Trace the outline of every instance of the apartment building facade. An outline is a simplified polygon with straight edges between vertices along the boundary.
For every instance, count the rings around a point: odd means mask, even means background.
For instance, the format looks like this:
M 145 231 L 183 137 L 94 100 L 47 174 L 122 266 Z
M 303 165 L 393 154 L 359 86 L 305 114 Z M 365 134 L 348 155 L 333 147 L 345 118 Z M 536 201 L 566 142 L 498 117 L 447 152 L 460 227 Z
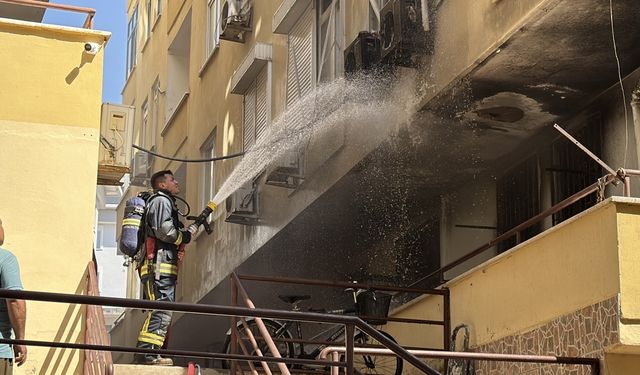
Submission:
M 583 223 L 602 209 L 609 224 L 625 213 L 635 221 L 636 201 L 610 200 L 593 208 L 600 199 L 593 194 L 522 231 L 517 238 L 488 246 L 486 251 L 441 273 L 436 271 L 591 184 L 606 173 L 599 165 L 552 127 L 557 122 L 614 169 L 639 167 L 631 94 L 639 77 L 640 53 L 631 36 L 640 26 L 633 15 L 634 1 L 612 3 L 595 0 L 534 0 L 418 1 L 423 48 L 409 57 L 398 52 L 386 99 L 368 95 L 369 89 L 352 87 L 344 80 L 345 56 L 362 30 L 380 34 L 382 48 L 404 51 L 418 32 L 393 26 L 407 21 L 400 9 L 412 2 L 395 0 L 283 0 L 230 2 L 219 0 L 129 0 L 128 4 L 129 36 L 124 102 L 136 108 L 135 144 L 175 159 L 202 159 L 248 152 L 276 126 L 286 126 L 296 115 L 321 113 L 332 124 L 259 172 L 226 200 L 210 235 L 201 232 L 189 247 L 178 281 L 177 301 L 229 304 L 228 274 L 237 269 L 242 273 L 324 279 L 372 281 L 404 285 L 438 286 L 447 280 L 452 292 L 486 267 L 520 257 L 542 260 L 535 266 L 551 274 L 558 286 L 586 278 L 580 269 L 565 274 L 554 255 L 528 254 L 550 227 L 555 231 L 546 249 L 562 249 L 581 235 L 561 228 L 578 227 L 586 233 L 597 229 Z M 477 316 L 493 315 L 491 302 L 475 313 L 465 305 L 468 291 L 452 294 L 453 324 L 469 323 L 473 331 L 471 345 L 479 350 L 501 350 L 493 342 L 532 330 L 597 303 L 619 307 L 619 273 L 603 277 L 611 287 L 596 293 L 579 285 L 562 292 L 582 296 L 570 302 L 536 300 L 514 312 L 520 319 L 488 323 Z M 245 156 L 212 163 L 190 163 L 138 155 L 148 165 L 132 178 L 141 185 L 152 170 L 173 169 L 193 212 L 198 212 L 217 193 Z M 170 346 L 174 348 L 219 351 L 229 322 L 225 319 L 183 315 L 175 317 Z M 142 314 L 129 310 L 111 333 L 114 343 L 134 344 Z M 277 302 L 278 290 L 262 290 L 253 296 L 259 306 L 285 308 Z M 424 301 L 398 310 L 396 314 L 429 314 L 443 309 Z M 609 346 L 635 348 L 633 339 L 624 344 L 603 340 L 596 349 L 578 353 L 602 355 Z M 513 285 L 515 274 L 501 273 L 482 295 L 492 296 L 491 287 Z M 250 17 L 227 25 L 234 2 Z M 603 189 L 600 198 L 623 194 L 620 185 Z M 412 342 L 411 334 L 393 326 L 401 344 Z M 134 271 L 130 269 L 129 297 L 138 297 Z M 526 286 L 519 285 L 504 292 L 527 296 Z M 610 236 L 636 236 L 632 225 Z M 613 259 L 618 252 L 612 241 L 603 246 Z M 131 186 L 122 202 L 144 187 Z M 357 97 L 328 99 L 346 92 Z M 590 253 L 600 246 L 585 244 Z M 538 274 L 525 285 L 536 285 Z M 323 296 L 325 301 L 340 300 L 334 296 Z

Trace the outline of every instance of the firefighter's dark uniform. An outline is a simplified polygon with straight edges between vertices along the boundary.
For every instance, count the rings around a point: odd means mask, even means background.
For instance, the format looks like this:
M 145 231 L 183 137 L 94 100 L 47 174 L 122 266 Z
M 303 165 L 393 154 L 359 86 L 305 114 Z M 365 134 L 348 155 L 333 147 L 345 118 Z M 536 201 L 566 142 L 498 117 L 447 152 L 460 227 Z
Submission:
M 146 235 L 155 239 L 155 246 L 154 259 L 150 261 L 145 257 L 139 271 L 143 289 L 143 299 L 175 302 L 175 288 L 178 271 L 177 267 L 178 259 L 177 252 L 180 244 L 190 242 L 190 233 L 182 229 L 182 225 L 178 218 L 178 213 L 173 196 L 166 191 L 157 191 L 158 196 L 152 197 L 148 202 L 145 212 L 145 221 Z M 149 310 L 138 337 L 137 347 L 144 348 L 158 349 L 163 346 L 171 320 L 172 315 L 169 311 Z M 159 267 L 159 271 L 155 270 Z

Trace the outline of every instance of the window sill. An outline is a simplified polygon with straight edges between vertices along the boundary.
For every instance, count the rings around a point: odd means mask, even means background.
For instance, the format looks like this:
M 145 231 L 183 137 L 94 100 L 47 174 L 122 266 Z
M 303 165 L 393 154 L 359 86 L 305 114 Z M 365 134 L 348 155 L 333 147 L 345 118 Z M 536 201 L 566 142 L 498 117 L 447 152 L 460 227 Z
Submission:
M 151 38 L 151 31 L 145 40 L 141 49 L 141 54 L 144 54 L 145 50 L 147 46 L 148 45 Z
M 175 118 L 187 101 L 189 94 L 188 92 L 185 92 L 176 107 L 170 115 L 168 120 L 164 126 L 161 131 L 161 136 L 163 136 L 164 137 L 167 132 L 170 128 L 173 123 L 174 118 Z
M 152 32 L 155 32 L 155 29 L 158 24 L 159 24 L 159 20 L 161 19 L 162 13 L 161 13 L 157 15 L 156 19 L 155 19 L 151 29 Z
M 134 76 L 136 70 L 136 66 L 138 65 L 134 65 L 133 67 L 126 78 L 123 88 L 120 94 L 123 95 L 124 92 L 127 88 L 128 84 L 132 81 L 132 77 Z
M 218 50 L 219 48 L 219 44 L 220 43 L 216 44 L 214 48 L 209 54 L 199 71 L 198 75 L 201 79 L 202 76 L 208 68 L 212 61 L 214 56 Z

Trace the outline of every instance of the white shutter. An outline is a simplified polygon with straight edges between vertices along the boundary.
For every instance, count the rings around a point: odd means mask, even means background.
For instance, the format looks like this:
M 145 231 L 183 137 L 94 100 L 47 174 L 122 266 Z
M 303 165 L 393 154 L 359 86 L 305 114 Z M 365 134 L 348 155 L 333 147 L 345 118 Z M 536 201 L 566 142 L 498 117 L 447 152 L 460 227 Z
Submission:
M 312 91 L 313 85 L 313 10 L 310 5 L 291 30 L 288 36 L 289 40 L 288 57 L 287 96 L 287 107 L 300 98 Z
M 245 94 L 244 99 L 244 127 L 243 138 L 244 150 L 247 151 L 255 142 L 255 124 L 256 102 L 256 87 L 254 82 Z
M 268 119 L 267 113 L 268 109 L 267 100 L 267 68 L 263 68 L 256 78 L 256 105 L 255 128 L 255 134 L 256 140 L 262 136 L 266 130 Z

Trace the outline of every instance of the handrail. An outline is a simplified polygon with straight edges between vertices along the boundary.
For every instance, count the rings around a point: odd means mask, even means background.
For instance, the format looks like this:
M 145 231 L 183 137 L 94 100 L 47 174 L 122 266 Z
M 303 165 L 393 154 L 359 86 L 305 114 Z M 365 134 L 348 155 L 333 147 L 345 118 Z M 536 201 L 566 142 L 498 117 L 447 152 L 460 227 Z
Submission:
M 260 333 L 266 342 L 270 352 L 275 358 L 282 358 L 274 342 L 261 318 L 254 318 L 258 326 Z M 240 292 L 247 307 L 254 309 L 255 306 L 249 297 L 246 291 L 235 273 L 231 273 L 232 280 L 236 285 L 238 291 Z M 278 363 L 278 367 L 283 375 L 291 375 L 286 365 Z M 255 340 L 251 340 L 257 353 L 260 353 Z M 263 361 L 263 366 L 268 374 L 271 372 L 267 365 Z M 245 327 L 246 332 L 250 333 L 250 329 L 248 331 L 246 322 L 243 318 L 243 324 Z M 233 375 L 235 372 L 235 365 L 231 372 Z M 235 326 L 230 329 L 235 330 Z M 235 337 L 237 338 L 238 334 L 236 333 Z
M 432 325 L 441 325 L 443 328 L 443 350 L 449 348 L 450 344 L 451 329 L 450 316 L 450 293 L 447 288 L 435 289 L 430 289 L 406 287 L 401 287 L 377 284 L 328 280 L 307 279 L 302 278 L 267 276 L 247 275 L 237 275 L 237 279 L 252 281 L 315 286 L 319 286 L 347 288 L 370 289 L 385 291 L 389 291 L 435 295 L 439 295 L 443 297 L 443 320 L 410 319 L 389 317 L 385 318 L 386 321 L 404 323 Z M 317 344 L 316 342 L 305 340 L 300 340 L 305 343 Z M 369 317 L 363 316 L 359 317 L 366 320 Z M 236 294 L 232 290 L 232 297 Z
M 606 174 L 598 181 L 569 197 L 518 225 L 461 257 L 455 260 L 411 284 L 411 286 L 415 286 L 426 280 L 436 275 L 440 275 L 440 280 L 442 281 L 444 273 L 449 270 L 482 253 L 503 241 L 514 236 L 519 236 L 520 232 L 539 222 L 587 196 L 603 188 L 609 184 L 617 180 L 621 176 L 617 175 Z M 629 189 L 628 182 L 628 178 L 623 177 L 625 184 L 625 194 L 628 194 Z
M 536 363 L 590 366 L 592 375 L 599 375 L 600 372 L 599 359 L 591 357 L 566 357 L 543 355 L 527 355 L 505 354 L 489 353 L 444 351 L 422 350 L 409 350 L 410 353 L 420 357 L 439 359 L 461 359 L 506 362 Z M 394 356 L 393 352 L 387 349 L 375 348 L 356 348 L 355 352 L 359 354 L 364 354 Z M 329 353 L 333 353 L 346 352 L 346 347 L 333 346 L 324 348 L 318 356 L 321 359 L 326 359 Z M 332 374 L 336 374 L 337 367 L 332 366 Z
M 431 375 L 441 375 L 423 362 L 415 355 L 405 350 L 369 325 L 357 317 L 350 316 L 264 309 L 260 308 L 251 309 L 249 308 L 161 301 L 137 300 L 123 298 L 55 293 L 19 290 L 0 289 L 0 298 L 89 305 L 125 307 L 141 309 L 149 309 L 230 316 L 258 317 L 316 322 L 326 322 L 356 326 L 389 348 L 394 353 L 424 372 Z M 346 362 L 314 360 L 291 358 L 279 358 L 237 355 L 222 353 L 214 353 L 178 350 L 150 349 L 131 347 L 114 346 L 28 340 L 0 339 L 0 343 L 75 349 L 154 354 L 222 359 L 227 360 L 243 360 L 277 362 L 296 364 L 320 364 L 328 366 L 348 366 Z M 563 358 L 576 364 L 580 361 L 585 360 L 594 361 L 594 367 L 599 370 L 597 358 L 591 359 L 571 357 L 557 357 Z M 454 352 L 456 356 L 470 354 L 462 352 Z M 455 357 L 444 352 L 443 357 L 450 358 Z M 352 352 L 359 350 L 353 347 Z
M 345 327 L 346 355 L 346 374 L 353 374 L 354 327 L 357 327 L 364 332 L 387 348 L 393 351 L 396 355 L 410 363 L 427 374 L 432 375 L 439 375 L 441 374 L 424 362 L 420 360 L 394 341 L 383 335 L 359 317 L 354 317 L 342 315 L 335 315 L 355 319 L 355 321 L 348 323 L 344 323 Z M 261 319 L 256 318 L 256 322 L 263 337 L 273 355 L 279 359 L 280 355 L 270 335 Z M 246 304 L 251 308 L 255 308 L 242 284 L 238 275 L 234 271 L 231 275 L 231 281 L 234 286 L 233 290 L 240 292 Z M 320 281 L 315 281 L 304 279 L 295 279 L 295 283 L 315 283 L 315 285 L 326 284 L 333 286 L 343 286 L 356 287 L 363 284 L 353 283 L 343 283 Z M 260 277 L 261 281 L 278 280 L 278 282 L 286 282 L 287 278 L 268 278 Z M 232 346 L 234 346 L 238 336 L 237 331 L 232 337 Z M 288 369 L 279 363 L 279 365 L 284 374 L 289 374 Z M 235 364 L 231 368 L 231 375 L 235 375 Z M 255 279 L 258 277 L 244 276 L 244 279 Z M 233 325 L 231 328 L 232 332 L 237 328 Z M 389 287 L 384 286 L 380 286 L 381 290 Z M 395 289 L 403 289 L 401 288 L 391 287 Z
M 13 4 L 31 7 L 47 9 L 48 8 L 67 11 L 83 13 L 87 13 L 87 17 L 82 27 L 88 29 L 93 29 L 93 19 L 97 10 L 91 8 L 74 6 L 70 5 L 46 2 L 30 0 L 0 0 L 0 2 Z
M 103 310 L 102 306 L 91 305 L 86 306 L 86 317 L 84 342 L 88 344 L 109 345 L 110 341 L 105 322 Z M 113 363 L 111 353 L 101 351 L 89 350 L 85 351 L 84 366 L 84 375 L 94 375 L 111 375 L 113 372 Z M 90 261 L 87 266 L 87 270 L 86 274 L 87 280 L 87 295 L 94 296 L 99 296 L 98 283 L 94 261 Z

